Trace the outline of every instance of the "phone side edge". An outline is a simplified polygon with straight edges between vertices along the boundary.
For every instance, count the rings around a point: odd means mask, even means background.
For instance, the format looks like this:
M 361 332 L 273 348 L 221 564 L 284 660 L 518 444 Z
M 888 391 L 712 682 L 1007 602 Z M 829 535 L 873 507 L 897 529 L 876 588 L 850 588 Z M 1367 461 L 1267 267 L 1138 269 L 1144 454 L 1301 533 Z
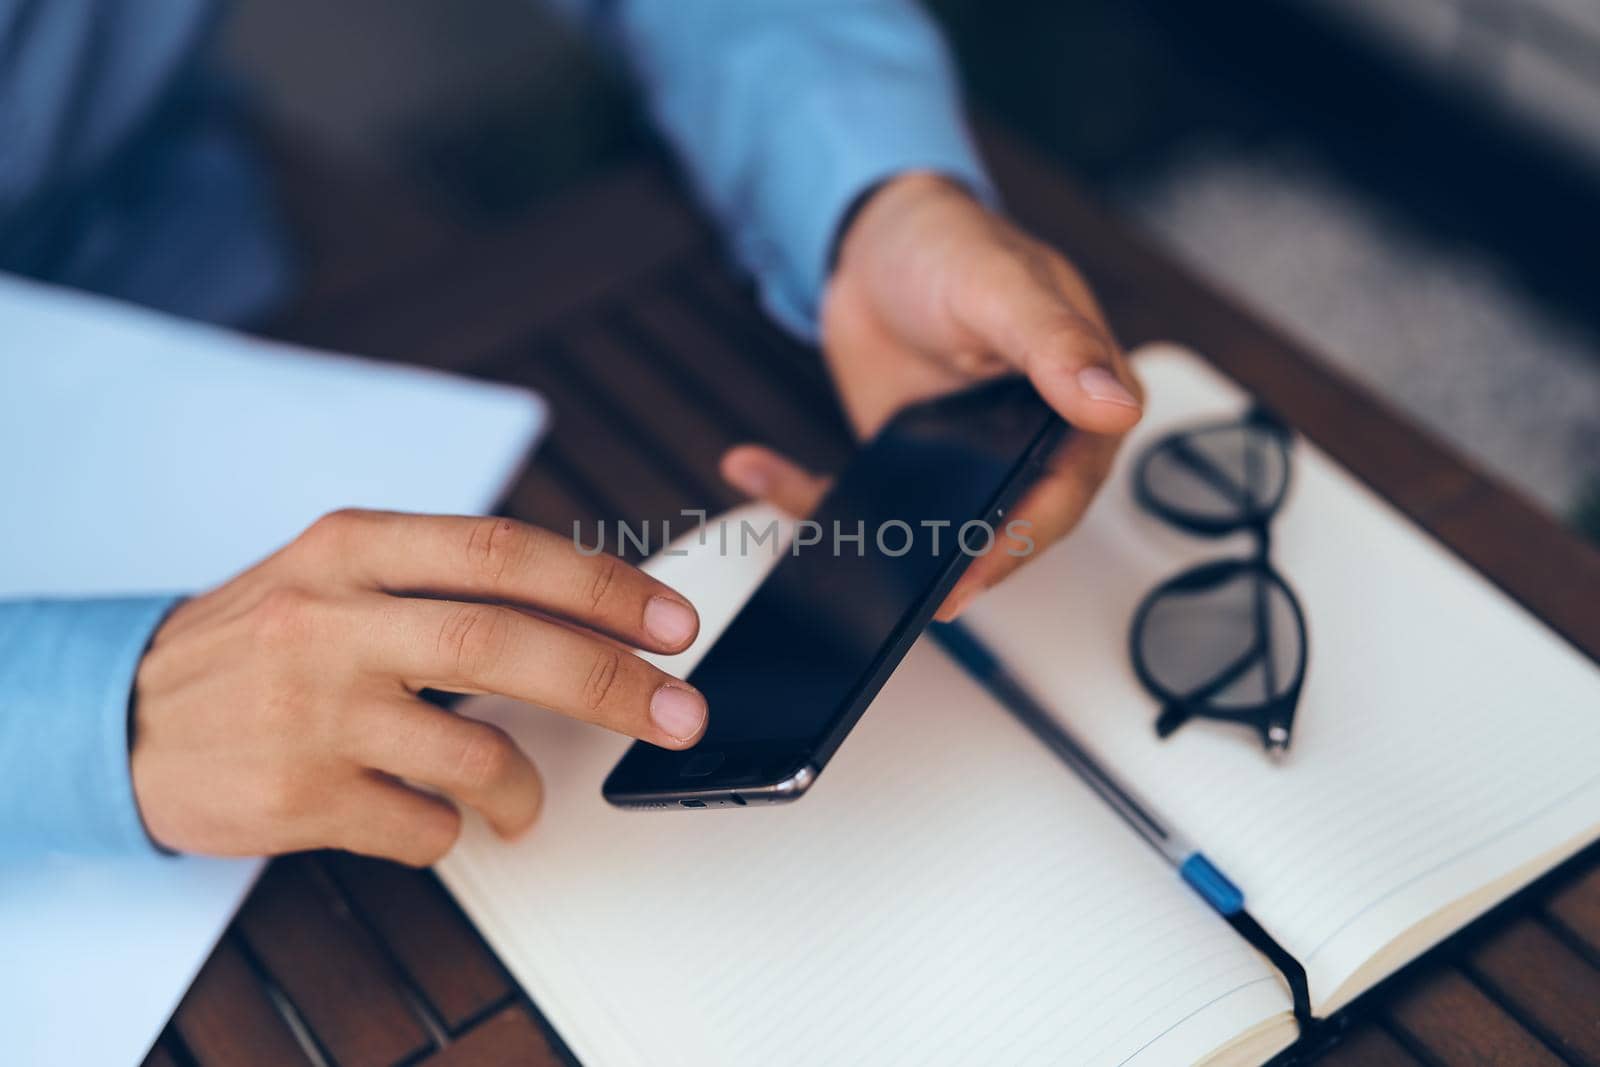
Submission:
M 640 792 L 613 791 L 609 779 L 602 787 L 602 796 L 612 806 L 626 810 L 659 810 L 664 808 L 739 807 L 754 805 L 772 805 L 792 802 L 807 792 L 821 773 L 821 768 L 812 762 L 806 762 L 786 778 L 778 782 L 746 788 L 720 787 L 709 789 L 681 789 Z M 698 804 L 685 805 L 684 801 L 698 801 Z

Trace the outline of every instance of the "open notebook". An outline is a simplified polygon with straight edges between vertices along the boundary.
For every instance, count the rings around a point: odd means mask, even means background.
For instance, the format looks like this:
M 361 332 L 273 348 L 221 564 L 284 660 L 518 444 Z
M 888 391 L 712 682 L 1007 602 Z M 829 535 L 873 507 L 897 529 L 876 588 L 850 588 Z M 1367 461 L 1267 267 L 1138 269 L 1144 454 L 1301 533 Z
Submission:
M 587 1065 L 870 1063 L 1259 1063 L 1297 1038 L 1282 979 L 1101 802 L 933 644 L 925 639 L 913 649 L 806 799 L 790 807 L 677 814 L 613 811 L 598 788 L 628 741 L 509 701 L 480 700 L 465 707 L 510 729 L 541 765 L 548 785 L 547 813 L 532 836 L 508 847 L 474 821 L 439 873 L 575 1054 Z M 1313 651 L 1291 756 L 1274 765 L 1250 732 L 1195 722 L 1164 743 L 1151 730 L 1155 709 L 1128 666 L 1125 634 L 1136 601 L 1157 582 L 1198 559 L 1247 546 L 1191 540 L 1144 516 L 1126 485 L 1128 459 L 1154 436 L 1189 421 L 1241 412 L 1247 397 L 1191 354 L 1166 345 L 1138 355 L 1151 403 L 1112 480 L 1079 532 L 972 608 L 968 621 L 1104 760 L 1162 808 L 1248 894 L 1252 914 L 1307 966 L 1315 1012 L 1325 1016 L 1600 833 L 1600 670 L 1366 490 L 1312 445 L 1297 442 L 1292 493 L 1274 530 L 1275 560 L 1304 600 Z M 758 582 L 772 558 L 721 558 L 714 536 L 700 552 L 654 560 L 651 570 L 695 599 L 706 629 L 694 649 L 665 663 L 684 673 Z

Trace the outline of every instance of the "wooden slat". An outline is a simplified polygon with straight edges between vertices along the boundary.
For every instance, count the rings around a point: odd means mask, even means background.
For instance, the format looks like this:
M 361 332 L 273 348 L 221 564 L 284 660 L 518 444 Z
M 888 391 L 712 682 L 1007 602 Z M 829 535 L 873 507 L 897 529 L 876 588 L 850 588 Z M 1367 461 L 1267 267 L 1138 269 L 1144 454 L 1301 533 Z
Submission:
M 1516 1064 L 1531 1067 L 1559 1067 L 1562 1061 L 1457 970 L 1441 968 L 1399 993 L 1388 1006 L 1390 1023 L 1444 1067 L 1477 1067 L 1484 1064 Z
M 605 550 L 616 552 L 632 562 L 638 563 L 643 556 L 633 541 L 624 541 L 619 549 L 612 528 L 617 517 L 629 515 L 632 511 L 626 493 L 620 492 L 614 481 L 606 478 L 603 472 L 593 469 L 593 465 L 575 461 L 564 452 L 559 443 L 549 443 L 541 453 L 540 464 L 552 478 L 559 481 L 565 488 L 566 494 L 588 509 L 583 542 L 585 546 L 594 546 L 598 528 L 589 524 L 605 522 L 609 531 L 605 536 Z
M 720 293 L 704 284 L 708 268 L 697 263 L 672 273 L 660 290 L 666 304 L 685 317 L 690 328 L 714 336 L 753 365 L 797 400 L 811 420 L 827 424 L 826 431 L 849 437 L 846 421 L 823 357 L 817 349 L 800 344 L 754 307 L 737 289 Z
M 339 1067 L 386 1067 L 431 1048 L 432 1038 L 413 1009 L 394 970 L 341 901 L 322 883 L 306 857 L 285 857 L 272 863 L 241 911 L 237 924 L 252 950 Z
M 1589 867 L 1558 888 L 1546 902 L 1545 909 L 1553 920 L 1557 922 L 1585 947 L 1592 960 L 1600 960 L 1600 858 L 1596 858 Z
M 752 341 L 755 349 L 772 355 L 774 365 L 786 365 L 793 374 L 820 388 L 828 395 L 827 406 L 838 412 L 837 401 L 833 398 L 831 379 L 818 350 L 777 327 L 759 308 L 752 286 L 739 284 L 720 259 L 710 257 L 675 274 L 671 278 L 671 291 L 733 337 Z M 839 424 L 843 428 L 842 410 Z
M 688 436 L 715 437 L 714 426 L 703 418 L 682 422 L 676 435 L 664 433 L 655 413 L 661 410 L 665 397 L 644 391 L 633 379 L 610 377 L 592 363 L 594 351 L 578 352 L 558 342 L 555 349 L 562 354 L 558 364 L 566 379 L 585 397 L 596 415 L 611 427 L 612 434 L 640 455 L 648 456 L 652 467 L 666 477 L 678 493 L 704 503 L 719 495 L 727 495 L 716 478 L 696 465 L 686 448 Z
M 273 1067 L 311 1063 L 235 941 L 226 937 L 215 949 L 174 1018 L 174 1026 L 191 1056 L 200 1067 Z
M 617 503 L 605 518 L 654 521 L 676 519 L 682 509 L 700 505 L 681 483 L 671 463 L 665 461 L 654 444 L 635 427 L 622 428 L 624 417 L 612 404 L 595 404 L 586 382 L 567 365 L 567 354 L 549 349 L 526 361 L 519 379 L 543 393 L 557 409 L 548 443 L 594 493 Z
M 709 241 L 707 231 L 659 168 L 631 167 L 603 176 L 566 199 L 515 224 L 459 242 L 438 255 L 422 257 L 403 270 L 340 301 L 335 308 L 319 307 L 314 317 L 289 317 L 274 333 L 303 343 L 444 367 L 463 367 L 574 314 Z
M 1573 1062 L 1593 1067 L 1600 1064 L 1600 974 L 1547 928 L 1531 917 L 1522 917 L 1497 930 L 1468 954 L 1467 963 L 1478 980 L 1490 988 L 1551 1046 Z
M 552 1051 L 536 1023 L 520 1007 L 508 1007 L 480 1023 L 467 1035 L 422 1061 L 423 1067 L 558 1067 L 563 1062 Z
M 601 327 L 587 326 L 563 336 L 563 347 L 571 353 L 571 364 L 581 369 L 590 381 L 603 381 L 629 419 L 678 462 L 680 483 L 693 488 L 701 505 L 714 513 L 735 503 L 735 496 L 717 475 L 720 456 L 739 440 L 718 422 L 707 417 L 683 383 L 666 368 Z
M 588 528 L 584 533 L 586 543 L 593 543 L 592 523 L 599 516 L 608 513 L 608 508 L 585 497 L 582 492 L 553 474 L 547 455 L 541 454 L 540 460 L 520 479 L 509 495 L 503 510 L 509 516 L 567 535 L 571 534 L 574 520 L 584 523 Z
M 142 1067 L 180 1067 L 180 1063 L 173 1052 L 169 1050 L 164 1039 L 150 1050 L 143 1062 Z
M 708 415 L 749 440 L 769 444 L 815 470 L 831 472 L 840 468 L 854 449 L 841 425 L 836 433 L 827 433 L 827 409 L 819 406 L 815 397 L 803 397 L 773 377 L 768 366 L 740 351 L 669 293 L 646 293 L 627 305 L 628 318 L 640 327 L 639 338 L 663 358 L 669 360 L 700 387 Z
M 1593 655 L 1600 641 L 1600 552 L 1519 495 L 1499 491 L 1487 482 L 1480 482 L 1473 491 L 1436 510 L 1429 518 L 1433 531 L 1462 557 L 1514 597 L 1522 591 L 1537 591 L 1540 614 L 1575 621 L 1567 636 Z
M 1367 1022 L 1356 1027 L 1335 1046 L 1316 1061 L 1323 1067 L 1421 1067 L 1421 1062 L 1413 1056 L 1396 1040 L 1375 1023 Z
M 364 920 L 371 925 L 413 986 L 419 990 L 448 1029 L 455 1031 L 514 994 L 514 985 L 430 872 L 418 871 L 381 861 L 344 854 L 329 854 L 323 861 Z

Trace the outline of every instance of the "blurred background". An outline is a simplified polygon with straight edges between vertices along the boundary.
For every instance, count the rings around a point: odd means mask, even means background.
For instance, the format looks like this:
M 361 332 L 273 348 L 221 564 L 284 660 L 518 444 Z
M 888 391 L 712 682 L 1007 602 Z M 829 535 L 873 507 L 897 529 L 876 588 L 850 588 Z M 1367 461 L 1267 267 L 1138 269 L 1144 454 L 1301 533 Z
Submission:
M 1201 4 L 1186 0 L 935 0 L 929 5 L 951 37 L 974 107 L 1002 119 L 1215 284 L 1229 289 L 1542 505 L 1600 542 L 1600 3 L 1595 0 L 1320 0 Z M 346 167 L 384 173 L 453 225 L 493 227 L 655 143 L 620 73 L 534 0 L 235 0 L 223 36 L 225 63 L 273 123 Z

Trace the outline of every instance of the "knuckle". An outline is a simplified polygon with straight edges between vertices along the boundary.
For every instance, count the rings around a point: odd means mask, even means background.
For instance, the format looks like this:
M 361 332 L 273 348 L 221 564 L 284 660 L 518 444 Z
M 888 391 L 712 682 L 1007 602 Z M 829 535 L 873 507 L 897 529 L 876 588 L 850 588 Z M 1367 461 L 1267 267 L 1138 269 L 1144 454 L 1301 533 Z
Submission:
M 509 631 L 504 610 L 480 605 L 459 605 L 447 613 L 441 625 L 436 645 L 439 654 L 448 662 L 453 662 L 458 676 L 470 676 L 478 674 L 499 660 L 504 653 Z
M 595 557 L 595 568 L 589 582 L 587 593 L 591 608 L 597 610 L 603 607 L 617 585 L 618 572 L 623 563 L 616 557 L 603 554 Z
M 532 540 L 518 523 L 506 518 L 492 517 L 477 520 L 470 525 L 467 536 L 466 551 L 468 563 L 472 570 L 492 582 L 498 582 L 508 574 L 527 566 L 532 549 Z
M 327 513 L 316 520 L 303 535 L 303 539 L 313 543 L 333 547 L 343 544 L 347 541 L 354 528 L 362 524 L 371 513 L 362 509 L 344 508 Z
M 310 638 L 316 609 L 315 597 L 307 591 L 291 586 L 277 586 L 266 592 L 252 612 L 252 631 L 254 639 L 260 646 L 270 649 L 280 649 L 300 644 Z
M 584 683 L 582 695 L 584 706 L 591 711 L 596 711 L 603 707 L 614 689 L 623 667 L 621 653 L 612 649 L 605 649 L 597 653 Z

